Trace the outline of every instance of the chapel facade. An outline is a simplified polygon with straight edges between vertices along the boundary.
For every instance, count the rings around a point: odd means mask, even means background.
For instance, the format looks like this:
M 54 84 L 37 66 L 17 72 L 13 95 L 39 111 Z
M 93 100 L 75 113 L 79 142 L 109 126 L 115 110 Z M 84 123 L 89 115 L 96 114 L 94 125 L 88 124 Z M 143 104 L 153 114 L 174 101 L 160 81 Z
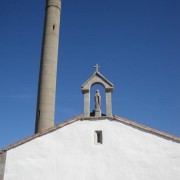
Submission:
M 44 32 L 41 56 L 40 72 L 38 90 L 35 131 L 35 134 L 0 150 L 0 180 L 111 180 L 176 180 L 180 180 L 180 138 L 170 135 L 123 118 L 113 114 L 112 101 L 112 95 L 114 88 L 113 84 L 99 72 L 99 66 L 96 64 L 96 70 L 88 80 L 82 85 L 81 89 L 84 100 L 84 113 L 54 126 L 54 115 L 57 63 L 60 19 L 61 9 L 61 0 L 46 0 L 46 10 Z M 90 97 L 91 88 L 97 84 L 101 85 L 105 90 L 105 96 L 106 112 L 102 114 L 102 101 L 101 92 L 97 88 L 94 98 L 94 108 L 92 113 L 90 109 Z

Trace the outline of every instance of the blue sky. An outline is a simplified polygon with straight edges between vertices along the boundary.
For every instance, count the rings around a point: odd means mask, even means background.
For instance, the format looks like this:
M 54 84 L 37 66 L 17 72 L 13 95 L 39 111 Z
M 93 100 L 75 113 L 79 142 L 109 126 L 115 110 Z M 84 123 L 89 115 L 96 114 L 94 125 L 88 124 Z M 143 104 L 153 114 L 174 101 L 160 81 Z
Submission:
M 55 124 L 59 123 L 72 117 L 83 113 L 83 96 L 81 92 L 81 85 L 91 76 L 94 71 L 93 66 L 97 63 L 101 65 L 100 72 L 115 85 L 115 89 L 112 95 L 113 113 L 114 114 L 176 136 L 180 137 L 180 73 L 179 69 L 180 65 L 180 25 L 179 21 L 180 17 L 180 1 L 176 0 L 129 0 L 125 1 L 115 0 L 110 1 L 104 0 L 63 0 L 62 7 L 58 70 Z M 2 1 L 0 9 L 0 60 L 1 64 L 0 69 L 0 120 L 1 124 L 0 129 L 0 148 L 8 145 L 26 137 L 34 133 L 36 102 L 37 88 L 44 15 L 45 0 L 33 0 L 29 1 L 19 0 L 17 1 Z M 93 91 L 99 87 L 93 87 Z

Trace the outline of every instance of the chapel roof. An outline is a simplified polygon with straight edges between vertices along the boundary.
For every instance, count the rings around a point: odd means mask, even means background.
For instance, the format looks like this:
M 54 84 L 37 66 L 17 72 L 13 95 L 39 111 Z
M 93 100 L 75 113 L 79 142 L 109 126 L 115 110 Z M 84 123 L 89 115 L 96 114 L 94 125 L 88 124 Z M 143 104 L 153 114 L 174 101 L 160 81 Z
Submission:
M 126 119 L 119 116 L 114 115 L 113 117 L 101 116 L 103 117 L 90 117 L 86 118 L 82 115 L 79 115 L 68 120 L 60 123 L 45 130 L 32 135 L 24 139 L 12 144 L 0 150 L 0 153 L 7 151 L 21 145 L 34 139 L 42 136 L 49 133 L 59 129 L 61 128 L 77 121 L 89 120 L 91 121 L 104 120 L 108 119 L 109 120 L 120 122 L 129 126 L 131 126 L 143 131 L 148 132 L 150 133 L 166 139 L 171 140 L 175 142 L 180 143 L 180 138 L 166 133 L 149 127 L 143 125 Z

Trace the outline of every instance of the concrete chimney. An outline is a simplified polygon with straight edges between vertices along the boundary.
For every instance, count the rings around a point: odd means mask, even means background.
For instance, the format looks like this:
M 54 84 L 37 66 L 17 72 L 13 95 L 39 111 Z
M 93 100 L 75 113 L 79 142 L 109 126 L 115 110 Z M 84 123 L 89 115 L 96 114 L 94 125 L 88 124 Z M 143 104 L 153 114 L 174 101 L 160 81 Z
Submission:
M 46 10 L 44 24 L 44 31 L 42 45 L 41 53 L 41 57 L 40 72 L 39 77 L 38 92 L 37 101 L 36 118 L 35 133 L 39 132 L 48 128 L 54 125 L 55 100 L 56 90 L 56 80 L 57 68 L 58 54 L 59 34 L 60 24 L 61 4 L 61 0 L 46 0 Z

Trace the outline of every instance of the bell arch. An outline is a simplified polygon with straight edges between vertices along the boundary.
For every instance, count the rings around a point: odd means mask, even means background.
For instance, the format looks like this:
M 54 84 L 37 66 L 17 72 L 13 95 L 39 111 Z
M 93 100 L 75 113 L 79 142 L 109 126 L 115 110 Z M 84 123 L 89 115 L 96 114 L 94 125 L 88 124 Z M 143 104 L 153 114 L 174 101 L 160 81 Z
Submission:
M 99 67 L 97 64 L 96 66 L 96 70 L 90 78 L 82 85 L 81 89 L 84 96 L 84 117 L 90 117 L 90 91 L 93 85 L 98 84 L 102 85 L 105 89 L 105 93 L 106 111 L 106 116 L 112 117 L 112 99 L 111 95 L 114 89 L 114 85 L 103 76 L 98 70 L 97 66 Z M 95 112 L 95 117 L 100 117 L 101 115 L 101 109 L 96 109 Z

